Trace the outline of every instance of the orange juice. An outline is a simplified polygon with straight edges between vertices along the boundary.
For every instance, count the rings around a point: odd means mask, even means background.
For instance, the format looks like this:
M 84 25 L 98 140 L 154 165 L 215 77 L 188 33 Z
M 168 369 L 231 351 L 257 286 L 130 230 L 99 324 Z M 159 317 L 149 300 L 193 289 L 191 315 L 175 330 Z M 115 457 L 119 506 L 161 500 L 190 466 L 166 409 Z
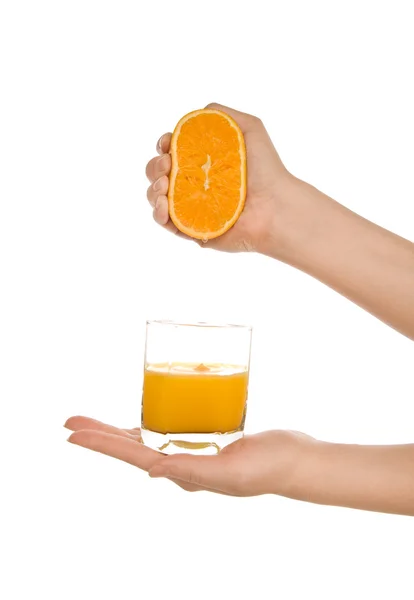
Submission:
M 235 431 L 242 428 L 244 423 L 248 383 L 248 368 L 233 365 L 217 364 L 165 363 L 163 364 L 150 364 L 145 367 L 142 406 L 142 424 L 145 429 L 164 434 L 169 433 L 225 433 Z

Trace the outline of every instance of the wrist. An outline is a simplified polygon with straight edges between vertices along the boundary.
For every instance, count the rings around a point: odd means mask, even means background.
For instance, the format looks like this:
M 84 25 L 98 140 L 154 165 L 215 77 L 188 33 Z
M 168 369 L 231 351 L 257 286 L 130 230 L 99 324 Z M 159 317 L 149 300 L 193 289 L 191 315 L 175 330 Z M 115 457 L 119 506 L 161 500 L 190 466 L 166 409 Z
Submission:
M 275 186 L 271 202 L 271 209 L 266 226 L 266 232 L 259 247 L 259 252 L 270 257 L 297 267 L 306 256 L 313 240 L 319 237 L 323 232 L 324 222 L 338 204 L 333 200 L 309 184 L 289 174 L 281 185 Z
M 274 437 L 274 463 L 266 480 L 271 483 L 268 493 L 287 497 L 298 500 L 311 501 L 314 494 L 314 481 L 323 479 L 323 471 L 325 460 L 324 456 L 330 444 L 318 440 L 300 432 L 283 430 L 276 430 L 271 433 Z
M 316 503 L 321 503 L 321 498 L 324 492 L 320 485 L 326 478 L 324 473 L 326 462 L 326 455 L 329 454 L 329 448 L 330 444 L 311 438 L 307 444 L 303 446 L 298 454 L 296 462 L 288 479 L 284 495 L 287 497 L 298 500 Z
M 288 476 L 285 480 L 285 485 L 283 490 L 274 491 L 274 493 L 298 500 L 317 504 L 334 505 L 348 505 L 343 502 L 347 494 L 343 489 L 344 480 L 348 481 L 346 487 L 352 487 L 352 474 L 355 466 L 354 461 L 354 455 L 358 446 L 329 443 L 304 436 L 307 440 L 301 446 L 297 454 L 295 462 Z
M 335 470 L 335 448 L 340 445 L 317 440 L 314 440 L 314 443 L 303 456 L 297 467 L 296 475 L 290 490 L 290 497 L 303 501 L 319 504 L 331 504 L 334 494 L 335 481 L 332 479 L 332 475 Z

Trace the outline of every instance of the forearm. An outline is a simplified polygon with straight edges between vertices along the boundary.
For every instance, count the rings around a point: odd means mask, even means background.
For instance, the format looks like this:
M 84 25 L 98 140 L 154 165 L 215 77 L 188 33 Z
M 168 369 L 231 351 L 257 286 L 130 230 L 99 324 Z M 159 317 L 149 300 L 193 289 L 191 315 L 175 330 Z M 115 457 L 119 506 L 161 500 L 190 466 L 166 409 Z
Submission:
M 317 442 L 314 449 L 298 469 L 298 475 L 290 495 L 299 499 L 321 504 L 414 516 L 414 444 L 393 446 L 365 446 L 336 444 Z
M 376 225 L 354 213 L 306 183 L 292 179 L 284 212 L 281 216 L 284 230 L 280 244 L 280 233 L 270 238 L 263 252 L 279 259 L 311 275 L 348 298 L 402 333 L 414 339 L 414 244 Z

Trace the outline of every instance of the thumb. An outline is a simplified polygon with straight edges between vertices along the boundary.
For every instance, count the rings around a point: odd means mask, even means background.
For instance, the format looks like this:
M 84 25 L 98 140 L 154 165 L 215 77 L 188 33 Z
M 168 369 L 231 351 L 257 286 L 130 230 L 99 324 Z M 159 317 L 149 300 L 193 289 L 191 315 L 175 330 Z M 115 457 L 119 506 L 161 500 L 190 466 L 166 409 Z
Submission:
M 229 107 L 216 103 L 211 103 L 206 106 L 207 109 L 218 110 L 227 113 L 230 117 L 234 119 L 239 126 L 243 133 L 245 133 L 250 130 L 254 129 L 260 121 L 258 118 L 252 115 L 238 111 Z
M 199 486 L 222 491 L 227 491 L 230 484 L 232 475 L 231 470 L 222 456 L 198 456 L 179 454 L 167 457 L 157 462 L 149 471 L 150 478 L 165 477 L 171 479 L 175 479 Z

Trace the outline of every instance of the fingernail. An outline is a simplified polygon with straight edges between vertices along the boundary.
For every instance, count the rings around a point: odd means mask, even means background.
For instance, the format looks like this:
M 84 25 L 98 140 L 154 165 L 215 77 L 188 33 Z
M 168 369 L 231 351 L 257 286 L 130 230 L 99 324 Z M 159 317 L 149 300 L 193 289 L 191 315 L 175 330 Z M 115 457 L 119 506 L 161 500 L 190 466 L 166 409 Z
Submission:
M 162 155 L 164 156 L 160 157 L 157 163 L 157 166 L 160 171 L 165 171 L 167 168 L 167 159 L 166 155 Z
M 161 208 L 164 202 L 167 201 L 166 197 L 161 195 L 160 197 L 159 195 L 155 203 L 154 209 L 157 211 Z M 159 223 L 162 224 L 166 224 L 164 223 Z
M 157 143 L 157 147 L 156 145 L 157 151 L 161 152 L 162 150 L 162 142 L 164 135 L 162 135 L 159 139 Z
M 157 191 L 161 189 L 161 178 L 158 178 L 153 185 L 154 192 L 155 191 Z

